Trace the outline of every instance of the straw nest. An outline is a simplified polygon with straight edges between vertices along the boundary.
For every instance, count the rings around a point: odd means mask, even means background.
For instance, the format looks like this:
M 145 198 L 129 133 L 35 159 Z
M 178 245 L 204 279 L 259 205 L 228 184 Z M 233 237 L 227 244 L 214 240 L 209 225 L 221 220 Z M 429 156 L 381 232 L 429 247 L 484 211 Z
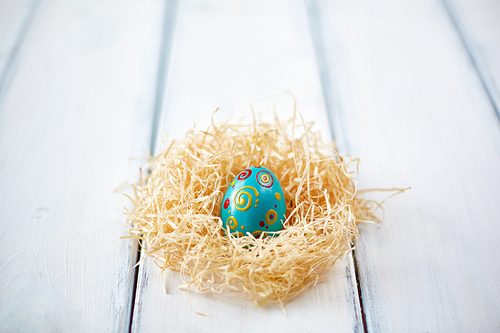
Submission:
M 338 154 L 333 143 L 324 143 L 319 133 L 311 131 L 312 124 L 297 121 L 295 116 L 286 122 L 276 119 L 271 124 L 254 121 L 252 125 L 232 124 L 213 124 L 205 131 L 189 131 L 184 138 L 170 142 L 164 150 L 149 162 L 147 179 L 141 179 L 141 184 L 135 187 L 134 208 L 127 213 L 131 224 L 129 237 L 142 240 L 143 251 L 152 256 L 161 268 L 180 272 L 188 286 L 194 286 L 200 291 L 211 290 L 219 292 L 225 289 L 247 293 L 258 305 L 265 301 L 278 302 L 282 305 L 319 281 L 322 276 L 337 260 L 347 254 L 358 235 L 357 221 L 374 218 L 370 203 L 356 196 L 356 188 L 350 167 L 355 160 L 347 160 Z M 238 238 L 225 236 L 220 217 L 221 202 L 229 184 L 238 173 L 248 167 L 257 165 L 266 166 L 280 179 L 286 202 L 286 219 L 283 229 L 277 237 L 255 238 L 250 235 Z

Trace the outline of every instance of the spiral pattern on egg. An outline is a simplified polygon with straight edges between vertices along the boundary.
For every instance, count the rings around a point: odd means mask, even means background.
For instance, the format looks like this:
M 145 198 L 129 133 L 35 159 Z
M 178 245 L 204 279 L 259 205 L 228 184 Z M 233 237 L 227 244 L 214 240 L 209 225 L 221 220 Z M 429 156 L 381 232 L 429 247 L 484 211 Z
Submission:
M 254 187 L 250 186 L 246 186 L 237 191 L 237 192 L 235 196 L 234 204 L 237 209 L 241 211 L 245 211 L 249 209 L 252 205 L 253 199 L 252 193 L 251 193 L 247 190 L 250 189 L 254 191 L 256 197 L 260 196 L 258 192 Z
M 256 177 L 259 184 L 264 187 L 269 188 L 273 185 L 274 181 L 272 176 L 269 172 L 265 171 L 259 171 Z
M 266 213 L 265 219 L 267 223 L 267 224 L 271 225 L 275 223 L 277 220 L 277 214 L 275 210 L 271 209 Z
M 252 173 L 253 172 L 249 169 L 246 169 L 241 172 L 240 173 L 237 177 L 237 179 L 241 181 L 247 179 Z
M 238 226 L 238 222 L 234 216 L 230 216 L 227 220 L 227 224 L 231 230 L 233 230 L 237 228 Z

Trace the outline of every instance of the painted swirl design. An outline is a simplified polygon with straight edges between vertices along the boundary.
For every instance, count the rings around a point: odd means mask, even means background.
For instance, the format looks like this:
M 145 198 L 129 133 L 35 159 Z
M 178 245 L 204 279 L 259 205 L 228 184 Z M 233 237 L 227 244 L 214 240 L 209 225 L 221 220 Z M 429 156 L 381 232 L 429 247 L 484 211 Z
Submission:
M 267 224 L 271 225 L 275 223 L 277 220 L 277 214 L 275 210 L 271 209 L 266 213 L 266 217 L 265 217 Z
M 237 179 L 241 181 L 242 180 L 244 180 L 248 178 L 252 174 L 252 170 L 248 169 L 246 169 L 239 173 L 239 176 L 238 174 Z
M 238 226 L 238 222 L 234 216 L 230 216 L 227 220 L 227 224 L 231 230 L 233 230 L 237 228 Z
M 265 171 L 259 171 L 257 174 L 256 178 L 258 182 L 261 186 L 266 187 L 268 188 L 272 186 L 274 182 L 274 180 L 272 176 L 269 172 Z
M 249 209 L 251 207 L 253 199 L 252 193 L 251 193 L 247 190 L 249 189 L 253 190 L 256 197 L 260 196 L 258 192 L 254 187 L 250 186 L 245 186 L 238 190 L 235 196 L 234 203 L 235 207 L 239 210 L 241 211 L 245 211 Z

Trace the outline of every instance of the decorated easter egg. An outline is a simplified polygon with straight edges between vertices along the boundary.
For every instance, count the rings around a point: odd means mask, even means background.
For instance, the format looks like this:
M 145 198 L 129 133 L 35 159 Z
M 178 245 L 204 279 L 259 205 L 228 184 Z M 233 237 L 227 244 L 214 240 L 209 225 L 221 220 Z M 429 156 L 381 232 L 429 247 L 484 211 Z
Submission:
M 285 219 L 286 207 L 283 190 L 277 177 L 268 169 L 264 167 L 259 166 L 257 167 L 250 167 L 240 172 L 230 184 L 223 199 L 221 207 L 221 217 L 224 229 L 230 231 L 230 233 L 237 237 L 243 236 L 249 233 L 253 235 L 257 238 L 268 235 L 272 236 L 276 232 L 282 230 Z

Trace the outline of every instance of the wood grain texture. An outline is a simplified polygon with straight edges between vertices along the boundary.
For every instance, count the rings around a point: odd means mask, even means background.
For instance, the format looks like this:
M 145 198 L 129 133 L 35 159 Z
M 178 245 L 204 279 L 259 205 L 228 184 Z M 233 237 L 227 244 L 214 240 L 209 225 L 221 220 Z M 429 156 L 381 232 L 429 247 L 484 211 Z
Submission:
M 369 332 L 492 332 L 500 330 L 500 286 L 497 282 L 500 271 L 498 241 L 500 234 L 500 207 L 497 202 L 500 195 L 500 136 L 499 125 L 487 96 L 442 3 L 434 1 L 321 1 L 321 8 L 325 48 L 341 114 L 334 116 L 341 123 L 342 135 L 349 144 L 349 152 L 362 160 L 359 182 L 361 188 L 412 186 L 411 190 L 385 202 L 385 221 L 379 228 L 371 225 L 362 226 L 360 239 L 356 254 L 363 303 Z
M 236 120 L 241 116 L 249 113 L 248 105 L 262 98 L 281 94 L 287 89 L 294 95 L 305 120 L 315 120 L 318 128 L 328 137 L 329 129 L 305 8 L 301 1 L 219 1 L 191 0 L 181 2 L 175 31 L 160 132 L 168 132 L 171 139 L 180 137 L 196 123 L 199 129 L 207 128 L 214 109 L 220 106 L 220 112 L 215 115 L 215 121 Z M 352 267 L 348 261 L 338 263 L 326 276 L 326 281 L 306 292 L 286 307 L 288 319 L 279 306 L 257 308 L 250 300 L 241 298 L 240 294 L 224 293 L 216 294 L 179 291 L 177 287 L 183 283 L 177 273 L 168 272 L 162 279 L 159 268 L 148 258 L 140 267 L 132 332 L 250 332 L 273 331 L 302 332 L 342 332 L 363 331 Z M 272 116 L 273 102 L 277 104 L 277 113 L 286 119 L 292 116 L 292 98 L 284 96 L 273 99 L 261 101 L 255 104 L 256 111 L 264 111 L 263 120 Z M 164 291 L 163 282 L 168 287 L 168 294 Z M 194 311 L 203 313 L 211 317 L 201 316 Z
M 0 110 L 0 210 L 2 217 L 0 228 L 0 330 L 6 332 L 40 332 L 44 331 L 103 332 L 128 330 L 132 288 L 129 273 L 131 247 L 128 241 L 118 240 L 126 231 L 121 199 L 113 190 L 144 162 L 149 147 L 157 63 L 158 59 L 163 2 L 155 1 L 45 1 L 23 53 Z

